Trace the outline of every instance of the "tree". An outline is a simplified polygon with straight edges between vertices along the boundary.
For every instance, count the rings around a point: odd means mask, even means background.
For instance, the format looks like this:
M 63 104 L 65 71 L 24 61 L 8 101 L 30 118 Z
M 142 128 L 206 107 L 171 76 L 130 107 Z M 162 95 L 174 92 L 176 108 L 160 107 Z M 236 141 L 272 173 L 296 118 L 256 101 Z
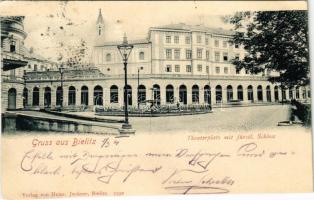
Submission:
M 278 82 L 288 87 L 292 87 L 298 85 L 303 86 L 309 84 L 309 64 L 308 41 L 308 24 L 307 11 L 259 11 L 257 12 L 239 12 L 228 18 L 229 23 L 233 24 L 235 28 L 235 33 L 232 42 L 236 44 L 243 45 L 247 53 L 243 59 L 234 59 L 233 63 L 236 67 L 239 70 L 244 68 L 254 74 L 265 72 L 265 70 L 269 70 L 278 72 L 278 76 L 273 76 L 269 77 L 269 81 L 274 82 Z

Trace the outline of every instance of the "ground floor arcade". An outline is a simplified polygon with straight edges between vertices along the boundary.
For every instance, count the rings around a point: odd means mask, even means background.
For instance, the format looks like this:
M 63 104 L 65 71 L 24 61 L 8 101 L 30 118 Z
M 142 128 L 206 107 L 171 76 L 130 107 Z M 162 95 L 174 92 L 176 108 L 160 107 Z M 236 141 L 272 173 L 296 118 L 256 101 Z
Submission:
M 310 95 L 310 90 L 306 87 L 298 87 L 281 90 L 280 86 L 261 79 L 215 79 L 210 80 L 206 79 L 160 78 L 154 78 L 144 77 L 140 79 L 130 77 L 127 88 L 128 105 L 132 107 L 136 107 L 141 103 L 147 102 L 147 100 L 152 100 L 157 105 L 167 105 L 171 104 L 190 105 L 218 104 L 239 103 L 257 103 L 278 102 L 284 100 L 297 99 L 301 101 L 309 101 Z M 75 107 L 84 106 L 88 108 L 92 108 L 96 105 L 107 107 L 122 107 L 124 102 L 124 78 L 103 78 L 99 79 L 64 80 L 61 88 L 61 81 L 48 81 L 44 80 L 38 81 L 29 81 L 23 91 L 24 106 L 29 107 L 36 107 L 43 108 L 47 107 L 54 108 L 62 105 L 64 107 Z

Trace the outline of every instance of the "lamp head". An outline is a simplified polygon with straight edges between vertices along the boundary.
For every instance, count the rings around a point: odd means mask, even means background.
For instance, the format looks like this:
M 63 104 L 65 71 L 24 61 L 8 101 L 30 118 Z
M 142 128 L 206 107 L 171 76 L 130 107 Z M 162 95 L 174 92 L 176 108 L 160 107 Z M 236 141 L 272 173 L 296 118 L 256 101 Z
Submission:
M 133 45 L 129 44 L 128 43 L 126 33 L 124 33 L 123 41 L 122 44 L 117 46 L 118 49 L 125 63 L 127 61 L 130 54 L 133 48 Z

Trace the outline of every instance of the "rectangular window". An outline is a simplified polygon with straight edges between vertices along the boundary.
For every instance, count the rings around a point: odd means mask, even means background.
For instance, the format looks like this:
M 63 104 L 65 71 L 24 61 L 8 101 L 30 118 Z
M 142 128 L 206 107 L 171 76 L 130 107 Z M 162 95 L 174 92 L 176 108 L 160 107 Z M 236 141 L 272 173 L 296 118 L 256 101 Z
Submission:
M 190 40 L 191 41 L 189 36 L 186 36 L 185 38 L 185 42 L 186 44 L 190 44 Z
M 228 61 L 228 53 L 224 52 L 223 55 L 223 59 L 224 61 Z
M 175 72 L 180 72 L 180 65 L 175 65 Z
M 11 79 L 15 78 L 15 69 L 11 69 L 13 70 L 10 70 L 10 78 L 13 78 Z
M 223 48 L 227 48 L 227 41 L 223 41 Z
M 206 53 L 206 59 L 209 60 L 210 58 L 209 50 L 207 50 Z
M 216 67 L 215 70 L 216 74 L 220 74 L 220 67 Z
M 179 36 L 174 36 L 174 43 L 178 44 L 179 42 Z
M 202 49 L 197 49 L 197 58 L 200 59 L 202 58 Z
M 240 59 L 240 54 L 235 54 L 235 59 L 238 60 Z
M 209 73 L 209 66 L 206 66 L 206 73 Z
M 174 52 L 174 58 L 176 59 L 180 59 L 180 49 L 175 49 Z
M 224 74 L 228 74 L 228 67 L 224 67 Z
M 214 44 L 215 42 L 215 47 L 219 47 L 219 40 L 215 40 L 215 41 Z
M 249 70 L 246 69 L 245 72 L 247 74 L 249 74 Z
M 202 43 L 202 37 L 203 36 L 199 35 L 197 37 L 197 43 Z
M 219 52 L 215 52 L 215 61 L 218 62 L 220 61 L 220 53 Z
M 238 69 L 236 69 L 236 74 L 240 74 L 240 70 Z
M 171 43 L 171 36 L 166 36 L 166 43 Z
M 202 72 L 202 65 L 198 64 L 200 65 L 197 65 L 198 72 Z
M 172 71 L 171 66 L 172 65 L 167 65 L 166 68 L 166 72 L 171 72 Z
M 191 59 L 192 57 L 192 50 L 186 50 L 186 59 Z
M 35 71 L 39 70 L 37 68 L 37 64 L 35 64 L 34 67 L 34 71 Z
M 205 44 L 208 45 L 209 43 L 209 39 L 207 37 L 205 40 Z
M 10 44 L 10 52 L 15 52 L 16 50 L 16 42 L 15 41 L 11 41 Z
M 186 72 L 192 72 L 192 68 L 191 65 L 186 65 Z
M 172 59 L 172 49 L 166 49 L 166 59 Z

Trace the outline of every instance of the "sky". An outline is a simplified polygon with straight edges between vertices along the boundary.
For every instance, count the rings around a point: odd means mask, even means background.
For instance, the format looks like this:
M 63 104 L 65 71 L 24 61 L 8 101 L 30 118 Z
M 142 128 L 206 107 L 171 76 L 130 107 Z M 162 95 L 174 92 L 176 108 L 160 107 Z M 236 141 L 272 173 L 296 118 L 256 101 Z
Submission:
M 174 23 L 184 23 L 193 25 L 200 24 L 210 27 L 232 29 L 231 25 L 223 23 L 221 16 L 234 14 L 236 11 L 253 10 L 273 10 L 306 9 L 306 2 L 273 2 L 269 1 L 263 2 L 242 2 L 238 1 L 234 2 L 229 1 L 225 2 L 217 1 L 189 1 L 185 2 L 181 1 L 163 2 L 164 1 L 154 2 L 143 1 L 137 2 L 112 2 L 108 1 L 102 2 L 94 2 L 88 1 L 80 2 L 70 1 L 52 2 L 54 1 L 38 2 L 33 2 L 29 1 L 21 2 L 9 2 L 5 1 L 0 3 L 0 11 L 1 15 L 18 15 L 25 16 L 24 24 L 24 28 L 28 35 L 25 41 L 25 46 L 29 48 L 33 46 L 34 52 L 52 60 L 64 59 L 72 53 L 74 47 L 81 43 L 82 40 L 86 41 L 87 51 L 87 57 L 90 56 L 95 39 L 96 33 L 96 19 L 101 8 L 105 23 L 105 41 L 117 41 L 122 40 L 123 34 L 126 31 L 129 40 L 138 39 L 143 39 L 147 37 L 149 27 L 158 26 Z

